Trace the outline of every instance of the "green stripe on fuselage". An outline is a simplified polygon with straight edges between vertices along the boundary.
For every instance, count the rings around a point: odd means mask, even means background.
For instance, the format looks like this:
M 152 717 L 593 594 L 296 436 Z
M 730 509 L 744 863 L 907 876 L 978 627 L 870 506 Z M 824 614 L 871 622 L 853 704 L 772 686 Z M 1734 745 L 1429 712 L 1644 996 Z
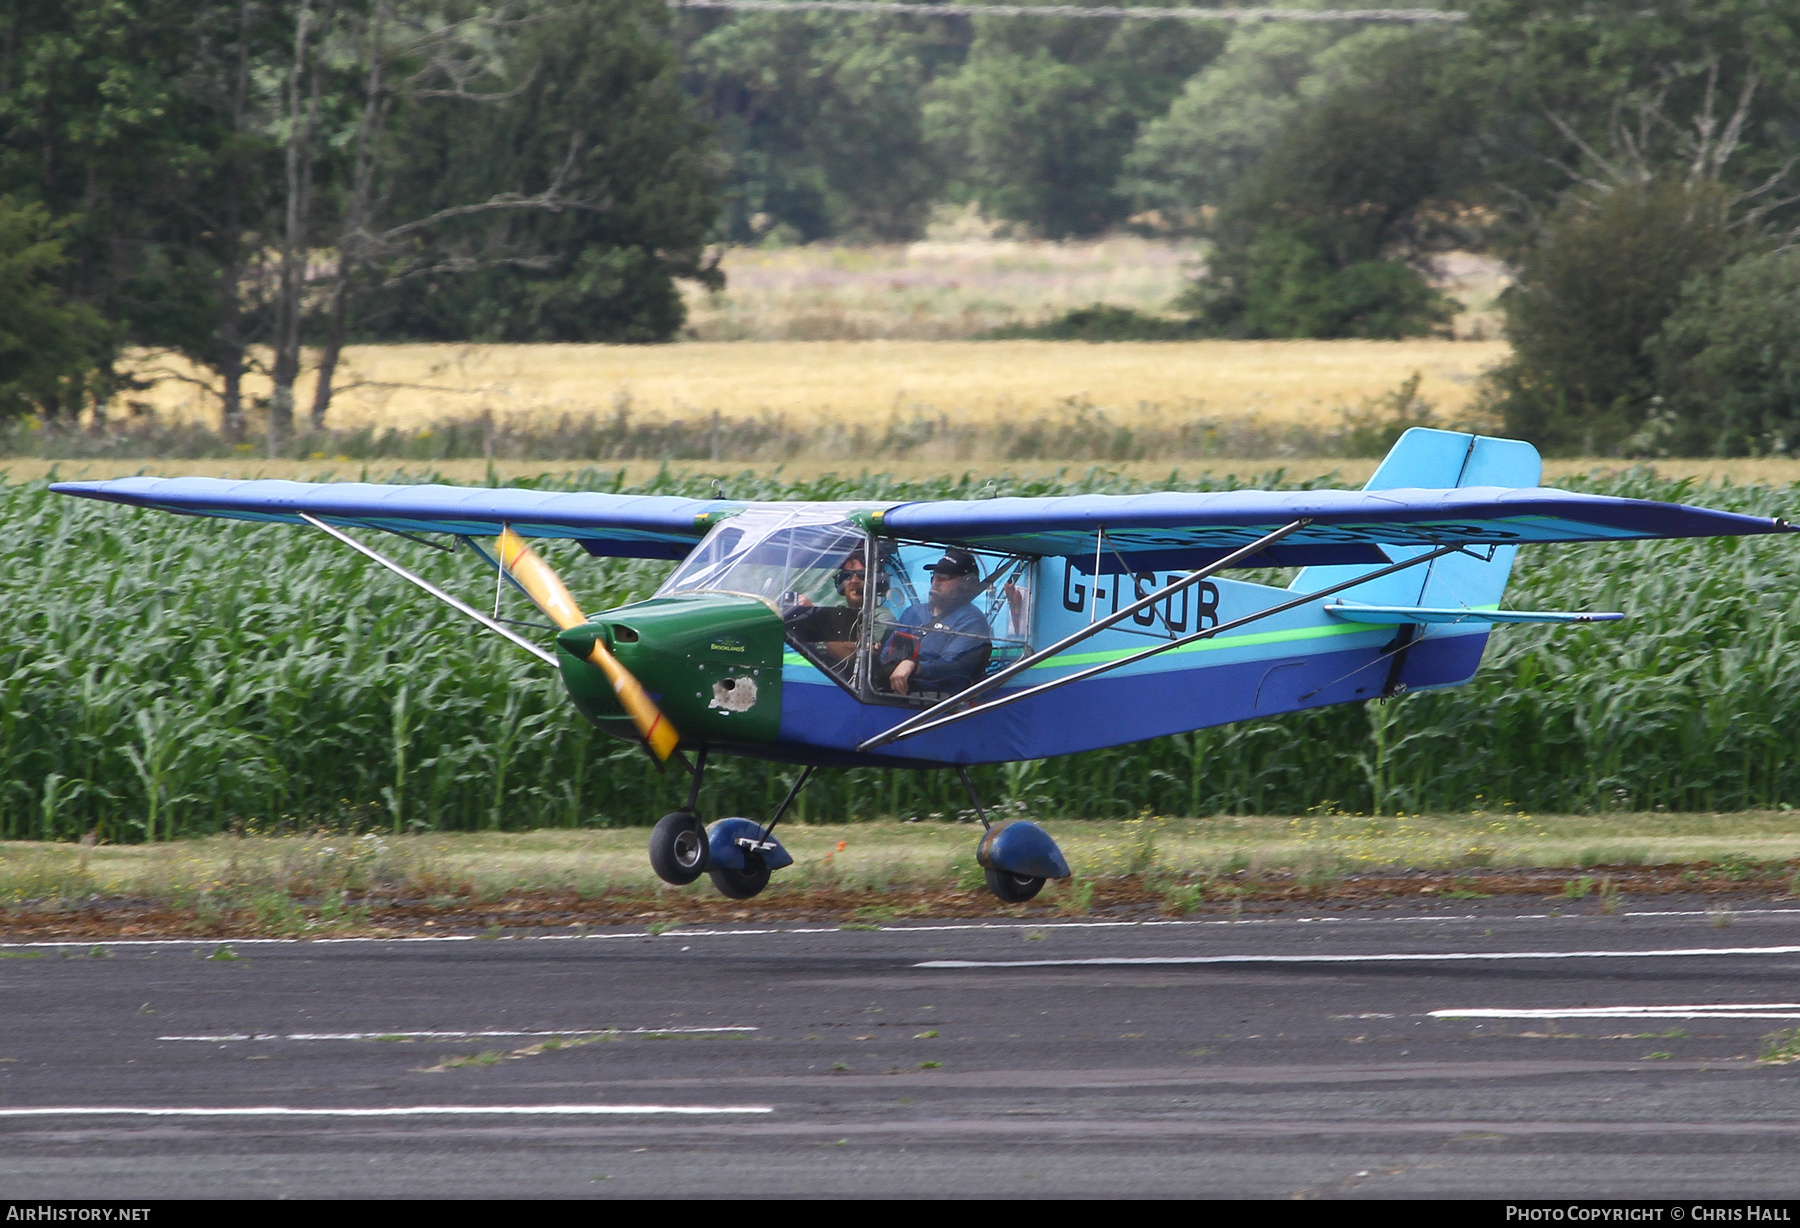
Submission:
M 1335 623 L 1331 625 L 1310 626 L 1205 639 L 1165 651 L 1164 656 L 1174 656 L 1200 652 L 1252 647 L 1349 634 L 1369 633 L 1370 627 Z M 1080 653 L 1068 653 L 1032 668 L 1028 673 L 1043 669 L 1090 665 L 1121 659 L 1144 649 L 1138 647 Z M 1383 633 L 1378 629 L 1373 629 L 1377 635 Z
M 1321 625 L 1241 634 L 1203 640 L 1165 651 L 1164 656 L 1176 656 L 1208 651 L 1218 651 L 1357 634 L 1378 636 L 1391 634 L 1387 628 L 1351 623 Z M 1143 650 L 1141 646 L 1082 653 L 1067 653 L 1035 666 L 1026 672 L 1030 674 L 1040 671 L 1072 668 L 1119 660 Z M 783 657 L 784 666 L 808 666 L 820 673 L 800 654 L 788 650 Z

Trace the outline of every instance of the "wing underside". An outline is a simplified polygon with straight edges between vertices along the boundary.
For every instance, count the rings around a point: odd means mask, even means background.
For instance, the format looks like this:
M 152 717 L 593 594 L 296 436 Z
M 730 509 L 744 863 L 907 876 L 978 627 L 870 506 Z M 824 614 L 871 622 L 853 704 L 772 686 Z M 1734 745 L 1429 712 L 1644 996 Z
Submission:
M 1070 559 L 1077 567 L 1105 572 L 1201 568 L 1295 520 L 1306 523 L 1244 566 L 1381 565 L 1390 560 L 1383 547 L 1493 546 L 1761 534 L 1794 531 L 1786 522 L 1695 507 L 1536 488 L 1467 487 L 1447 490 L 1176 492 L 859 505 L 876 531 L 919 541 Z M 508 525 L 523 537 L 575 539 L 596 555 L 680 559 L 716 524 L 750 505 L 741 502 L 661 496 L 450 486 L 136 477 L 53 485 L 61 493 L 187 514 L 297 524 L 303 512 L 339 526 L 491 537 Z
M 1164 493 L 1129 496 L 1092 495 L 901 504 L 879 513 L 882 529 L 899 536 L 1030 554 L 1062 556 L 1103 571 L 1203 566 L 1285 524 L 1307 522 L 1249 565 L 1305 565 L 1386 561 L 1381 547 L 1493 546 L 1745 535 L 1794 531 L 1786 522 L 1683 505 L 1536 488 L 1469 487 L 1454 489 L 1391 489 L 1371 491 Z
M 355 483 L 304 483 L 287 481 L 136 477 L 104 481 L 53 484 L 55 492 L 179 513 L 274 523 L 302 524 L 302 512 L 342 527 L 362 527 L 417 534 L 444 533 L 474 537 L 498 535 L 504 526 L 524 537 L 575 539 L 593 554 L 602 556 L 683 559 L 710 528 L 713 517 L 740 509 L 741 503 L 662 496 L 639 496 L 578 492 L 544 492 L 525 489 Z

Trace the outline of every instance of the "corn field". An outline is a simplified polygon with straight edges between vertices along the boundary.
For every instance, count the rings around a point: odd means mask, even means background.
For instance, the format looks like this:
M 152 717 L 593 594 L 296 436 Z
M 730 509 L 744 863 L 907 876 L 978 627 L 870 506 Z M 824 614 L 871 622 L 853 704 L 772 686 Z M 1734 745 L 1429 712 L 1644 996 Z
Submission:
M 401 832 L 645 824 L 678 805 L 684 789 L 679 772 L 661 776 L 636 749 L 597 734 L 581 722 L 544 668 L 313 531 L 181 518 L 56 497 L 37 482 L 0 489 L 5 526 L 0 611 L 0 837 L 140 841 L 232 830 L 270 831 L 359 826 Z M 1213 729 L 1064 759 L 977 769 L 976 778 L 995 807 L 1048 817 L 1496 810 L 1577 813 L 1617 810 L 1730 810 L 1800 804 L 1800 653 L 1793 612 L 1800 601 L 1800 547 L 1787 538 L 1527 549 L 1507 598 L 1515 608 L 1623 609 L 1627 622 L 1599 629 L 1510 628 L 1496 633 L 1478 679 L 1459 689 Z M 799 803 L 805 821 L 956 814 L 968 804 L 948 773 L 823 771 Z M 725 481 L 733 498 L 969 498 L 987 478 L 785 480 L 747 475 Z M 1673 483 L 1642 472 L 1565 486 L 1792 517 L 1800 488 Z M 649 594 L 667 564 L 591 559 L 564 542 L 550 556 L 592 611 Z M 780 796 L 795 769 L 722 759 L 708 772 L 707 814 L 764 814 Z M 493 601 L 493 584 L 472 562 L 387 537 L 393 555 L 480 607 Z M 539 483 L 566 488 L 708 495 L 709 478 L 665 475 L 627 487 L 622 474 L 594 471 Z M 1145 485 L 1096 470 L 1083 477 L 1011 484 L 1008 495 L 1145 489 Z

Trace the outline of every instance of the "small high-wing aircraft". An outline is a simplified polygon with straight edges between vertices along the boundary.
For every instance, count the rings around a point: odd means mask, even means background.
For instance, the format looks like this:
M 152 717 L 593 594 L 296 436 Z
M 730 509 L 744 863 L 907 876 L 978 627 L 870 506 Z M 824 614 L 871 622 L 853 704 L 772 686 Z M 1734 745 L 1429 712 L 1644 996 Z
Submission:
M 1045 758 L 1272 714 L 1459 684 L 1473 676 L 1496 624 L 1611 622 L 1621 614 L 1503 610 L 1500 603 L 1516 549 L 1522 545 L 1794 532 L 1786 522 L 1687 506 L 1540 489 L 1541 460 L 1527 442 L 1416 428 L 1400 439 L 1362 491 L 1167 493 L 919 502 L 767 503 L 508 489 L 146 477 L 54 484 L 55 492 L 197 515 L 309 525 L 349 546 L 559 670 L 576 708 L 600 729 L 683 765 L 690 780 L 685 805 L 656 824 L 649 847 L 655 872 L 678 885 L 707 873 L 725 896 L 751 899 L 792 859 L 772 833 L 817 766 L 947 767 L 959 773 L 985 829 L 976 853 L 991 891 L 1003 901 L 1022 902 L 1070 870 L 1050 835 L 1025 819 L 991 825 L 968 776 L 967 764 Z M 346 529 L 450 535 L 529 596 L 560 629 L 552 652 L 385 557 Z M 573 538 L 593 555 L 679 561 L 653 598 L 590 616 L 528 543 L 531 538 Z M 766 820 L 699 820 L 701 785 L 709 753 L 748 755 L 804 767 L 783 802 Z M 1229 569 L 1299 567 L 1287 588 L 1225 578 Z

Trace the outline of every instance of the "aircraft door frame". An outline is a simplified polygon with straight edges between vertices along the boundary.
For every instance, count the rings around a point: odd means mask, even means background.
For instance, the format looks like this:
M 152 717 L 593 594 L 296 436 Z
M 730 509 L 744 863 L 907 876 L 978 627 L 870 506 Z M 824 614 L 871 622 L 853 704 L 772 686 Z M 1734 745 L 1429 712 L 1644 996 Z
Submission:
M 1040 556 L 870 535 L 867 558 L 874 559 L 886 583 L 876 582 L 865 605 L 863 636 L 853 688 L 863 703 L 918 708 L 943 699 L 949 692 L 928 691 L 899 696 L 885 686 L 882 653 L 892 633 L 885 630 L 905 609 L 928 600 L 929 575 L 921 569 L 941 557 L 946 549 L 967 549 L 981 567 L 982 584 L 974 601 L 989 625 L 991 650 L 982 677 L 1030 652 L 1036 635 L 1037 604 L 1041 560 Z M 1004 590 L 1010 584 L 1016 592 L 1016 607 Z

